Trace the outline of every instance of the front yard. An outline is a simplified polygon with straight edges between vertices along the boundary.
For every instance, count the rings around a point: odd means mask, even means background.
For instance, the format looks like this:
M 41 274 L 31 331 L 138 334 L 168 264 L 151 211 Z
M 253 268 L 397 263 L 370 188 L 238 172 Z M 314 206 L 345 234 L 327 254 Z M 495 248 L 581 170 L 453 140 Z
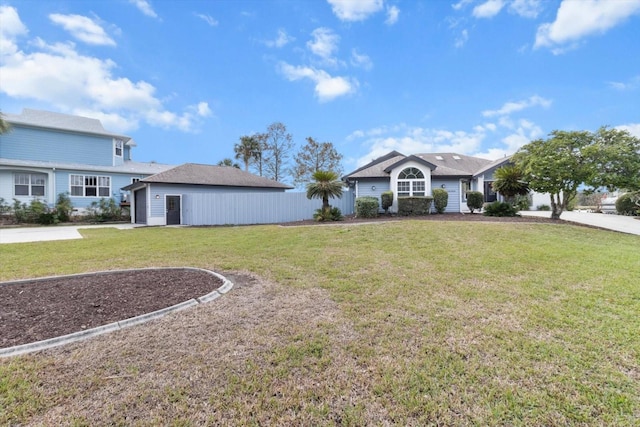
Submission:
M 568 225 L 400 220 L 387 223 L 300 227 L 147 228 L 124 231 L 109 229 L 82 230 L 85 240 L 1 245 L 0 280 L 138 267 L 189 266 L 209 269 L 237 278 L 238 285 L 221 299 L 146 324 L 39 354 L 0 360 L 0 424 L 38 425 L 608 425 L 636 425 L 640 415 L 640 272 L 639 237 Z

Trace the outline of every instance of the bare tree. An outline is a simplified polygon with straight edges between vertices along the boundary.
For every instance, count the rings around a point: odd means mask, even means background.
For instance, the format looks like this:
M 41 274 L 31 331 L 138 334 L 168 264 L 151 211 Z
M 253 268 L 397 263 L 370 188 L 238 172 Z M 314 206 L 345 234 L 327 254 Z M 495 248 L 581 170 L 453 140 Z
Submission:
M 274 122 L 267 128 L 267 132 L 264 135 L 264 144 L 262 152 L 262 158 L 265 176 L 276 181 L 283 181 L 289 173 L 289 162 L 293 145 L 293 139 L 291 134 L 287 132 L 286 126 L 279 122 Z
M 318 171 L 329 171 L 334 172 L 338 178 L 342 172 L 341 163 L 343 156 L 339 154 L 331 142 L 327 142 L 319 143 L 311 137 L 306 137 L 307 144 L 301 148 L 294 158 L 295 164 L 293 172 L 294 182 L 296 185 L 310 183 L 313 179 L 313 174 Z

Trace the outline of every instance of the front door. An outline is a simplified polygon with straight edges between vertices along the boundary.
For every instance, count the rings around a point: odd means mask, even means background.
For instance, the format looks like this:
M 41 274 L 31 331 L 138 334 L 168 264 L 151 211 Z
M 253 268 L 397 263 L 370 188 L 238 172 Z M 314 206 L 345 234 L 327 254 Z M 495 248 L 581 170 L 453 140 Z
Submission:
M 147 192 L 146 188 L 144 188 L 134 192 L 134 198 L 135 220 L 135 224 L 146 224 L 147 220 L 147 211 L 146 196 Z
M 179 225 L 181 222 L 180 214 L 181 210 L 180 204 L 181 200 L 181 196 L 166 196 L 166 225 Z
M 497 201 L 497 193 L 493 190 L 492 185 L 493 181 L 485 181 L 484 186 L 484 192 L 485 202 L 489 203 Z

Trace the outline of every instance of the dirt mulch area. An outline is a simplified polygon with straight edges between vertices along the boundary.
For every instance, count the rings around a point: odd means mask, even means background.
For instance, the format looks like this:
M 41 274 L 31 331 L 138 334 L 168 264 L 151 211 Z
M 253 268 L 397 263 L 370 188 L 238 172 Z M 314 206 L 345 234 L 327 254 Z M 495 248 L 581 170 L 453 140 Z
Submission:
M 421 216 L 413 216 L 409 217 L 393 215 L 386 215 L 382 214 L 375 218 L 358 218 L 352 215 L 346 216 L 343 221 L 331 222 L 318 222 L 314 220 L 306 220 L 280 224 L 284 226 L 317 225 L 343 225 L 363 223 L 385 222 L 394 221 L 412 220 L 429 221 L 456 221 L 479 222 L 521 223 L 541 223 L 556 224 L 561 223 L 557 220 L 553 220 L 549 218 L 528 216 L 508 217 L 490 217 L 479 213 L 473 214 L 451 213 L 435 214 Z
M 146 269 L 142 270 L 111 272 L 77 276 L 67 276 L 14 283 L 0 284 L 0 349 L 60 336 L 88 329 L 148 313 L 203 296 L 219 288 L 223 284 L 219 278 L 204 271 L 192 269 Z

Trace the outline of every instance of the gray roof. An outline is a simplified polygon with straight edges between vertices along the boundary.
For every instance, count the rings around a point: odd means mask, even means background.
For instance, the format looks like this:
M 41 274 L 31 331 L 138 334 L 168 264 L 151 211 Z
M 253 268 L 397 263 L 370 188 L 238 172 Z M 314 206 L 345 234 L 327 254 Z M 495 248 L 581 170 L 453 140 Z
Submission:
M 76 163 L 54 162 L 43 161 L 23 160 L 0 158 L 0 166 L 9 166 L 33 168 L 46 169 L 51 169 L 76 171 L 106 172 L 111 173 L 119 173 L 137 175 L 148 175 L 160 173 L 175 166 L 170 165 L 155 163 L 145 163 L 141 162 L 125 161 L 123 165 L 117 166 L 108 166 L 92 165 Z
M 501 158 L 491 162 L 479 170 L 475 172 L 474 176 L 480 175 L 481 174 L 493 168 L 498 167 L 499 167 L 510 161 L 512 156 L 507 156 L 502 158 Z
M 209 165 L 201 164 L 187 163 L 145 178 L 139 182 L 154 183 L 185 184 L 198 185 L 243 187 L 290 189 L 295 188 L 288 185 L 263 177 L 258 176 L 234 167 Z
M 435 167 L 432 171 L 431 175 L 435 177 L 471 177 L 475 175 L 481 170 L 489 165 L 496 163 L 482 158 L 452 153 L 430 153 L 416 154 L 412 156 L 406 156 L 396 151 L 392 151 L 386 155 L 374 160 L 344 177 L 344 180 L 370 178 L 385 178 L 389 177 L 389 172 L 385 170 L 398 164 L 401 164 L 403 160 L 408 160 L 412 157 L 416 157 Z
M 100 120 L 92 118 L 39 110 L 24 108 L 21 114 L 7 114 L 3 113 L 3 118 L 12 125 L 19 125 L 52 129 L 106 136 L 115 137 L 122 139 L 130 145 L 134 145 L 131 137 L 111 132 L 105 130 Z

